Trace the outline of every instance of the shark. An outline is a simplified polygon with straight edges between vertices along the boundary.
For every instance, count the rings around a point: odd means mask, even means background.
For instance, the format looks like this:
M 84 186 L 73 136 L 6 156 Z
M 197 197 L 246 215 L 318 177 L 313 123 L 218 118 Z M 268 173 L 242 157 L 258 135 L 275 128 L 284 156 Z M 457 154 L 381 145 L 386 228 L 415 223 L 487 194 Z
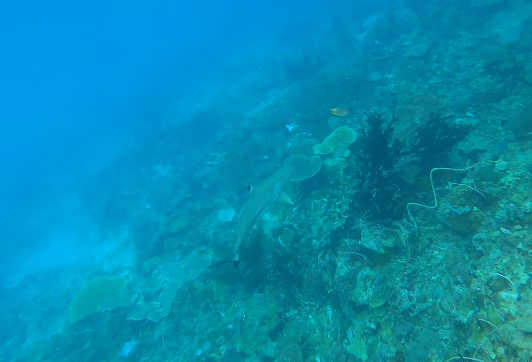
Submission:
M 251 189 L 248 199 L 240 211 L 237 224 L 235 231 L 235 243 L 230 254 L 226 257 L 208 267 L 213 268 L 230 262 L 238 269 L 239 261 L 239 252 L 242 246 L 245 237 L 252 226 L 276 201 L 293 204 L 292 200 L 283 192 L 283 189 L 289 181 L 299 181 L 313 176 L 321 169 L 321 161 L 319 156 L 306 157 L 299 155 L 293 155 L 285 162 L 282 167 L 266 179 L 259 185 Z

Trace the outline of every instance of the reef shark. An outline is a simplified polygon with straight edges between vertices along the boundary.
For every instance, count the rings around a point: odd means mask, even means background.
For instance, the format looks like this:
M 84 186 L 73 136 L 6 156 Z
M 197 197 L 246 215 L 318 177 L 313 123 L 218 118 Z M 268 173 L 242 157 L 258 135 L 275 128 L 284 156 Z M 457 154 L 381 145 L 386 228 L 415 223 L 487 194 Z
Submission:
M 270 207 L 276 201 L 293 204 L 292 200 L 282 191 L 286 184 L 290 181 L 298 181 L 315 175 L 321 167 L 321 162 L 318 155 L 311 158 L 306 158 L 302 156 L 296 156 L 288 159 L 281 168 L 265 180 L 258 186 L 251 189 L 248 200 L 244 205 L 239 213 L 238 222 L 235 231 L 236 240 L 233 248 L 231 254 L 227 257 L 211 265 L 211 268 L 230 262 L 237 268 L 239 263 L 239 252 L 245 237 L 254 222 L 264 214 Z

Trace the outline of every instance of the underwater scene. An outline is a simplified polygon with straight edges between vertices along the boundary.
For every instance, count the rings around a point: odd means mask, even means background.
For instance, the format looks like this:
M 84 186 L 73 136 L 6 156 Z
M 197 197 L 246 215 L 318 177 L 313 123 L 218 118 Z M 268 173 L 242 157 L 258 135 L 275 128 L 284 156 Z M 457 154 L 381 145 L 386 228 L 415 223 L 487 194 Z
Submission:
M 426 0 L 249 2 L 209 0 L 197 3 L 175 2 L 14 3 L 2 9 L 2 73 L 0 183 L 2 234 L 0 241 L 0 361 L 279 362 L 432 362 L 471 361 L 532 362 L 532 2 L 528 0 Z

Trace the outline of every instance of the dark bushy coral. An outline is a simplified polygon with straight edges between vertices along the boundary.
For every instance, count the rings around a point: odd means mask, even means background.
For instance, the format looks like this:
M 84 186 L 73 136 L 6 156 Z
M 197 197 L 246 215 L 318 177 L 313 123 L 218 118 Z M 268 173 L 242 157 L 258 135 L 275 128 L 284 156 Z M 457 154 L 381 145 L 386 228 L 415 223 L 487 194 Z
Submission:
M 361 137 L 357 140 L 357 147 L 360 151 L 356 157 L 357 165 L 355 171 L 362 182 L 361 188 L 356 197 L 357 202 L 367 211 L 366 218 L 374 220 L 378 219 L 390 222 L 399 219 L 403 210 L 398 210 L 397 193 L 405 185 L 405 181 L 394 170 L 395 159 L 399 153 L 398 143 L 392 139 L 392 129 L 386 126 L 386 121 L 383 114 L 371 109 L 365 113 L 367 126 L 362 131 Z
M 449 156 L 455 145 L 466 137 L 468 133 L 467 129 L 450 125 L 447 121 L 450 116 L 445 116 L 435 113 L 431 113 L 430 118 L 428 122 L 418 127 L 416 132 L 409 138 L 408 142 L 409 148 L 406 153 L 411 154 L 416 161 L 417 165 L 426 173 L 435 167 L 446 167 L 449 163 Z

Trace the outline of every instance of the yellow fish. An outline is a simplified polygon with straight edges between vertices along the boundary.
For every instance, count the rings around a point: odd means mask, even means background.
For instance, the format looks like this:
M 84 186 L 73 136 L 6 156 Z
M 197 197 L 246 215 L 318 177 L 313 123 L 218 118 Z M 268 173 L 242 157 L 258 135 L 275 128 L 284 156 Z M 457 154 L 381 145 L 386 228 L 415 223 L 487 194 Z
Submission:
M 349 113 L 349 109 L 345 107 L 337 107 L 330 109 L 330 110 L 332 114 L 340 117 L 344 117 L 348 115 Z

